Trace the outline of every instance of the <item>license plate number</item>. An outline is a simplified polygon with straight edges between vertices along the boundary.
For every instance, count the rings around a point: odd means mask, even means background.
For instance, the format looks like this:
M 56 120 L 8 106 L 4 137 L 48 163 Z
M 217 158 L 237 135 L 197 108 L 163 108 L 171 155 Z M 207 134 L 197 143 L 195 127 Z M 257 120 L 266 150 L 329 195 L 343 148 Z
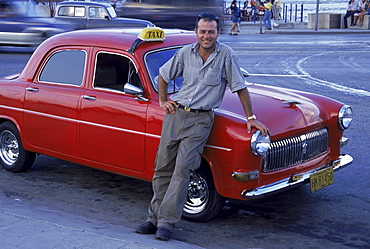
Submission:
M 310 191 L 313 192 L 314 192 L 330 185 L 334 183 L 334 172 L 333 167 L 329 167 L 321 170 L 315 173 L 310 176 Z

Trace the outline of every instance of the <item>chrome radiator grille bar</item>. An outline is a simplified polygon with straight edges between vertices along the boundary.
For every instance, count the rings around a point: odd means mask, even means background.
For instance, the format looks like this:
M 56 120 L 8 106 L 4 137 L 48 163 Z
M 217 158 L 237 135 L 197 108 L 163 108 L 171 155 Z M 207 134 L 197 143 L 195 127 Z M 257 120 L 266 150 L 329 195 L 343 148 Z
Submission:
M 269 151 L 264 159 L 262 171 L 265 172 L 269 172 L 289 167 L 312 159 L 326 152 L 328 148 L 328 130 L 324 128 L 319 130 L 298 136 L 293 137 L 278 141 L 272 142 Z

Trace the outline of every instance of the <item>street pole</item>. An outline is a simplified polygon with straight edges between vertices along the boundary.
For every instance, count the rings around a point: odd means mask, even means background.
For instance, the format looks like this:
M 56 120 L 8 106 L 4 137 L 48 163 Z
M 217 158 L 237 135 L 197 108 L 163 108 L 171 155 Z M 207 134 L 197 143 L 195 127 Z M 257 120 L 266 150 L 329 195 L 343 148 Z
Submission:
M 319 0 L 317 0 L 316 7 L 316 18 L 315 31 L 319 30 L 318 29 L 319 14 Z
M 260 14 L 258 14 L 260 22 L 260 34 L 262 34 L 262 19 Z

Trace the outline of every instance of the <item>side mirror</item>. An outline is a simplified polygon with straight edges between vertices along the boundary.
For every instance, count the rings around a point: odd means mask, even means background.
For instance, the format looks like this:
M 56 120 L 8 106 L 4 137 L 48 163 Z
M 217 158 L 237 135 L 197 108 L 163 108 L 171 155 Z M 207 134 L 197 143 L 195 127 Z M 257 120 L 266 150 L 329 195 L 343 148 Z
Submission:
M 144 91 L 140 88 L 133 85 L 129 83 L 126 83 L 124 87 L 124 91 L 125 93 L 135 95 L 136 97 L 135 99 L 139 101 L 149 102 L 148 101 L 150 100 L 142 96 L 143 92 Z
M 124 86 L 124 92 L 130 94 L 134 95 L 138 95 L 138 96 L 143 94 L 143 90 L 140 88 L 133 85 L 129 83 L 126 83 Z
M 242 73 L 244 77 L 249 77 L 249 72 L 246 70 L 242 68 L 240 68 Z

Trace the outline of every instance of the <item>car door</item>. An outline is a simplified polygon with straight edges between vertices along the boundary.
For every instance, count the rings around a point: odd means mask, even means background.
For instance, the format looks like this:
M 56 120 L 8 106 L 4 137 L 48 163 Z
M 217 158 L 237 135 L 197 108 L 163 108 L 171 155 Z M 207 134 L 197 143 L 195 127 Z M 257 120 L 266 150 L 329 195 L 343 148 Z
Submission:
M 109 19 L 109 15 L 106 10 L 106 9 L 102 7 L 95 6 L 93 7 L 88 7 L 87 19 L 86 24 L 86 28 L 97 28 L 112 27 L 113 25 L 112 21 L 110 20 Z
M 78 108 L 81 95 L 84 78 L 87 53 L 85 49 L 69 47 L 53 51 L 47 56 L 41 69 L 37 74 L 35 79 L 29 85 L 26 90 L 25 99 L 24 126 L 24 132 L 25 138 L 30 145 L 38 148 L 38 151 L 48 151 L 50 155 L 61 154 L 59 155 L 77 156 L 77 130 Z
M 85 6 L 75 6 L 71 4 L 70 6 L 69 4 L 64 6 L 60 6 L 57 11 L 56 15 L 54 18 L 57 22 L 62 23 L 69 23 L 73 25 L 78 29 L 83 29 L 87 28 L 87 15 L 86 13 L 87 11 Z
M 137 68 L 128 57 L 123 54 L 112 51 L 95 49 L 95 58 L 94 77 L 91 83 L 91 87 L 84 92 L 81 103 L 79 129 L 80 151 L 81 158 L 102 164 L 106 167 L 117 167 L 138 172 L 142 172 L 145 168 L 145 152 L 144 148 L 146 123 L 145 124 L 147 105 L 146 101 L 138 100 L 132 95 L 123 93 L 123 87 L 130 79 L 129 75 L 136 72 Z M 140 87 L 140 82 L 133 83 Z

